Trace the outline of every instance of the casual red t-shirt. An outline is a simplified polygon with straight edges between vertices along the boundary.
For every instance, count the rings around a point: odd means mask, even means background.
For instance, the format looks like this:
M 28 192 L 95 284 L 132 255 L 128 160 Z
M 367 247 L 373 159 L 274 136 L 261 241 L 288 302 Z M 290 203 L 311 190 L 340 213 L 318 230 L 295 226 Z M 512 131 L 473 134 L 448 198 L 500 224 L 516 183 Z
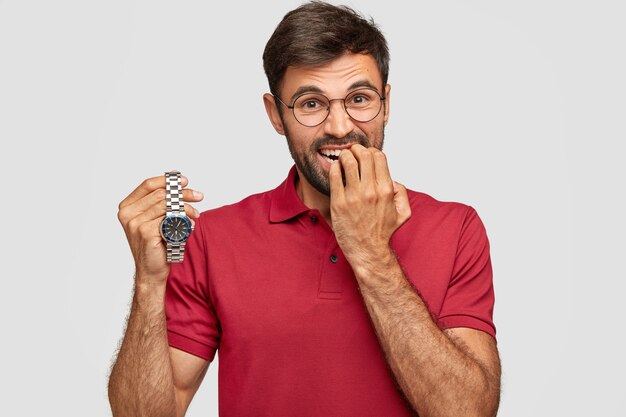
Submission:
M 294 184 L 298 174 L 293 166 L 285 182 L 272 191 L 253 195 L 238 203 L 203 212 L 186 246 L 184 264 L 172 264 L 166 296 L 166 310 L 169 345 L 211 361 L 219 348 L 219 412 L 221 417 L 258 416 L 379 416 L 391 417 L 412 415 L 395 383 L 357 287 L 356 279 L 329 226 L 317 210 L 307 208 L 298 197 Z M 419 292 L 440 328 L 468 327 L 484 331 L 495 337 L 492 315 L 494 300 L 489 246 L 484 227 L 473 208 L 459 203 L 440 202 L 425 194 L 408 190 L 412 216 L 393 236 L 391 245 L 407 278 Z

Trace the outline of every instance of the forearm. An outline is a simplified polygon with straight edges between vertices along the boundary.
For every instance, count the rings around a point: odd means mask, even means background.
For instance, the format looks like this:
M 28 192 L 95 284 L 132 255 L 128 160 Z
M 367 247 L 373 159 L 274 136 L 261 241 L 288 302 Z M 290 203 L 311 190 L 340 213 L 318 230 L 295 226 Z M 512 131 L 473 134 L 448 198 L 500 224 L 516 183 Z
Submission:
M 109 379 L 109 399 L 114 417 L 124 417 L 129 416 L 172 417 L 176 416 L 176 405 L 175 392 L 167 338 L 164 305 L 165 285 L 149 288 L 137 283 L 135 290 L 130 314 L 125 335 Z
M 476 361 L 463 352 L 452 340 L 437 327 L 423 301 L 404 276 L 395 256 L 390 251 L 390 256 L 385 256 L 382 262 L 355 268 L 355 273 L 366 306 L 389 365 L 400 387 L 408 400 L 421 417 L 446 416 L 492 416 L 497 408 L 497 398 L 489 376 L 484 368 Z

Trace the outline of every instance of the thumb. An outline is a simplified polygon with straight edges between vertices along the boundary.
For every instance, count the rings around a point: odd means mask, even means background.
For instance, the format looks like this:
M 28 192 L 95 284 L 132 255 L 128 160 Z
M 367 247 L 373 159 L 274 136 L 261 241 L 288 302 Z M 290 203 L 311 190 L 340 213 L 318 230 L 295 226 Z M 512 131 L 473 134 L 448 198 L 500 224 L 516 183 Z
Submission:
M 397 213 L 398 213 L 398 218 L 400 225 L 402 224 L 411 217 L 411 210 L 407 191 L 405 187 L 401 184 L 393 180 L 394 197 L 393 198 Z

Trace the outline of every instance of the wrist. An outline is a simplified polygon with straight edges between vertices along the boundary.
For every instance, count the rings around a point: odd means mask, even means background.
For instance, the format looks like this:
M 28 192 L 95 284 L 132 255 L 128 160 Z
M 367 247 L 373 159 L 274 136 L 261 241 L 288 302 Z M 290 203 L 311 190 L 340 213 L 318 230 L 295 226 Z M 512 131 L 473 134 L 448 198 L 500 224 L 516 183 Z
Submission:
M 164 300 L 167 282 L 167 275 L 158 274 L 158 275 L 143 274 L 138 272 L 135 276 L 134 297 L 141 304 L 151 303 L 155 302 L 163 304 Z
M 152 268 L 141 268 L 136 266 L 134 277 L 134 280 L 136 285 L 155 287 L 165 286 L 169 275 L 169 267 L 161 268 L 154 268 L 154 270 L 149 270 Z
M 362 276 L 374 276 L 384 274 L 397 263 L 397 259 L 391 248 L 387 245 L 368 252 L 364 252 L 358 256 L 354 256 L 350 263 L 354 272 L 357 277 Z

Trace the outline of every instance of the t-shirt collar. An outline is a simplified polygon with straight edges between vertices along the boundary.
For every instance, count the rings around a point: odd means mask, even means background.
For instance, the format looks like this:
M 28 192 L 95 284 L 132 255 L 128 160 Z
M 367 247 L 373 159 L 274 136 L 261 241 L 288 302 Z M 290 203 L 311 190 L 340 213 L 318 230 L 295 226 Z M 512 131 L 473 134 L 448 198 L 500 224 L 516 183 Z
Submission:
M 271 223 L 282 222 L 288 220 L 300 214 L 309 210 L 309 208 L 302 202 L 297 193 L 295 186 L 296 179 L 299 177 L 295 165 L 293 165 L 285 181 L 272 191 L 269 218 Z

